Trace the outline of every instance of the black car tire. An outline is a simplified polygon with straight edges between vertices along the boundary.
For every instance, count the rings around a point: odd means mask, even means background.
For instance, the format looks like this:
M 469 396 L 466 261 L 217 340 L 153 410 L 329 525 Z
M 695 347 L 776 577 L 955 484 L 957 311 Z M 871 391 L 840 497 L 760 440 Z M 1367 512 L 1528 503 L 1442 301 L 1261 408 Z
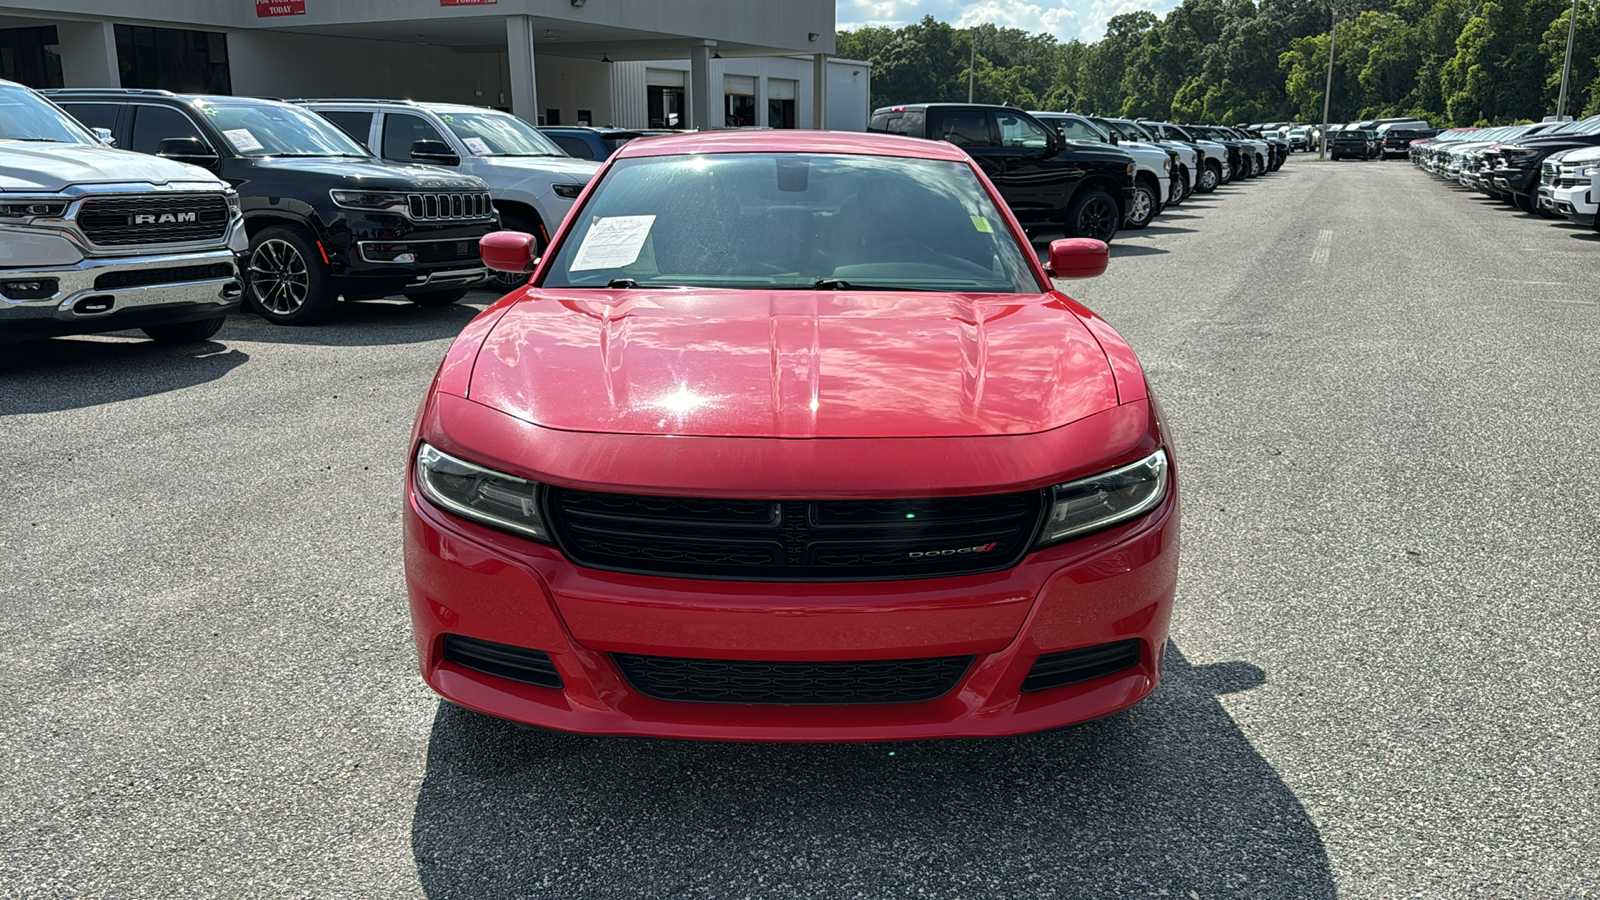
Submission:
M 1109 192 L 1099 188 L 1089 188 L 1079 191 L 1069 206 L 1065 219 L 1065 232 L 1068 237 L 1094 238 L 1109 243 L 1115 235 L 1122 215 L 1115 200 Z
M 225 315 L 175 324 L 144 327 L 140 329 L 154 342 L 166 344 L 179 344 L 196 343 L 208 340 L 220 330 L 225 321 Z
M 1221 164 L 1215 160 L 1207 160 L 1204 165 L 1197 188 L 1198 193 L 1209 193 L 1213 191 L 1222 183 Z
M 1174 174 L 1171 178 L 1170 196 L 1166 205 L 1171 207 L 1180 205 L 1188 196 L 1188 186 L 1184 175 L 1180 172 Z
M 1528 195 L 1521 192 L 1514 192 L 1511 196 L 1511 200 L 1514 206 L 1519 210 L 1525 213 L 1533 214 L 1538 212 L 1539 208 L 1537 202 Z
M 542 255 L 545 248 L 544 243 L 540 237 L 540 230 L 532 222 L 517 214 L 502 214 L 502 226 L 504 230 L 521 232 L 533 235 L 535 239 L 534 254 L 536 258 Z M 490 281 L 484 286 L 503 295 L 525 285 L 530 277 L 530 273 L 517 273 L 492 271 Z
M 443 307 L 457 303 L 469 294 L 470 288 L 460 287 L 441 290 L 403 293 L 406 299 L 420 307 Z
M 332 311 L 337 298 L 330 275 L 310 237 L 299 228 L 291 226 L 271 226 L 253 235 L 248 260 L 249 273 L 246 295 L 250 307 L 272 324 L 295 326 L 313 324 L 326 318 Z
M 1134 184 L 1134 196 L 1129 200 L 1128 213 L 1123 223 L 1124 227 L 1131 229 L 1141 229 L 1147 227 L 1157 214 L 1159 206 L 1159 195 L 1149 182 L 1141 180 Z

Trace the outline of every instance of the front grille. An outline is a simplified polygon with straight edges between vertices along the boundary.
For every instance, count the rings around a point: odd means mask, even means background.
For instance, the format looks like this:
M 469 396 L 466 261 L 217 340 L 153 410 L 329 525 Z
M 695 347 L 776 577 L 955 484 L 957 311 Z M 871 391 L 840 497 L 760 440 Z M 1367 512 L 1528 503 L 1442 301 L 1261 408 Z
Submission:
M 549 519 L 559 546 L 575 563 L 592 568 L 640 574 L 734 580 L 850 581 L 936 577 L 995 571 L 1015 565 L 1028 550 L 1043 509 L 1043 492 L 1033 491 L 987 496 L 869 501 L 793 501 L 696 499 L 601 493 L 549 487 L 546 494 Z
M 486 192 L 467 193 L 408 193 L 408 201 L 411 217 L 418 220 L 463 219 L 480 219 L 492 216 L 493 208 L 490 195 Z
M 233 265 L 226 263 L 115 272 L 109 272 L 98 276 L 94 283 L 95 290 L 103 290 L 220 279 L 234 277 L 236 273 Z
M 183 243 L 221 239 L 226 232 L 229 224 L 229 209 L 226 199 L 220 194 L 159 195 L 148 196 L 91 198 L 84 201 L 76 219 L 89 241 L 101 246 L 150 245 Z
M 392 263 L 395 257 L 404 253 L 412 253 L 416 264 L 450 264 L 457 263 L 481 265 L 481 257 L 477 241 L 473 240 L 453 241 L 401 242 L 363 242 L 360 246 L 362 257 L 371 263 Z
M 857 705 L 924 702 L 940 698 L 954 689 L 975 659 L 971 656 L 894 660 L 826 662 L 780 662 L 700 659 L 612 654 L 626 680 L 641 693 L 656 700 L 690 702 L 780 705 Z
M 542 651 L 502 644 L 456 635 L 445 635 L 443 642 L 443 659 L 463 667 L 499 677 L 547 688 L 560 689 L 564 684 L 548 654 Z
M 1042 690 L 1090 680 L 1135 666 L 1140 662 L 1139 640 L 1132 639 L 1123 641 L 1043 655 L 1039 657 L 1022 684 L 1021 690 L 1027 692 Z

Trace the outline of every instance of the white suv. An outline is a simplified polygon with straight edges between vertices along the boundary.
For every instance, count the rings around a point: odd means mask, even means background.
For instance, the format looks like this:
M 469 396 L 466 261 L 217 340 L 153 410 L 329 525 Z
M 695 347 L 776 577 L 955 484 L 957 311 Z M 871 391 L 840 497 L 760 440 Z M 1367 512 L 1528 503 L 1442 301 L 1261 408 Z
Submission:
M 572 158 L 528 123 L 509 113 L 477 106 L 395 100 L 295 100 L 317 112 L 381 157 L 392 161 L 447 166 L 486 181 L 505 229 L 536 235 L 541 251 L 585 185 L 601 164 Z M 496 286 L 506 291 L 527 280 L 527 275 L 497 273 Z

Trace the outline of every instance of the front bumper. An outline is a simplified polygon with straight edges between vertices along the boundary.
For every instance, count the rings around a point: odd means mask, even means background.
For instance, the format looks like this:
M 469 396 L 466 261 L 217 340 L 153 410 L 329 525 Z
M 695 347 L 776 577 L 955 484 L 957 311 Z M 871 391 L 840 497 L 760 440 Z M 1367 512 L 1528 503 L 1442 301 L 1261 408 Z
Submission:
M 1600 205 L 1593 200 L 1594 193 L 1590 185 L 1585 184 L 1564 188 L 1540 187 L 1540 203 L 1542 207 L 1556 214 L 1564 216 L 1578 225 L 1592 226 L 1600 209 Z
M 72 265 L 0 270 L 0 336 L 13 339 L 102 332 L 215 317 L 237 311 L 242 295 L 238 258 L 231 249 L 207 252 L 85 259 Z M 18 285 L 38 285 L 38 289 L 22 290 Z
M 420 670 L 427 683 L 446 700 L 495 716 L 562 731 L 709 740 L 854 741 L 999 736 L 1053 728 L 1108 715 L 1143 699 L 1158 683 L 1176 583 L 1179 534 L 1178 478 L 1161 505 L 1141 518 L 1069 542 L 1031 552 L 1014 567 L 991 573 L 870 582 L 747 582 L 626 574 L 577 566 L 553 546 L 524 539 L 453 516 L 418 496 L 409 477 L 403 518 L 406 578 Z M 654 699 L 623 676 L 616 653 L 693 660 L 855 662 L 969 656 L 974 660 L 950 691 L 928 701 L 866 705 L 725 704 Z M 447 635 L 547 653 L 562 686 L 541 687 L 446 658 Z M 1035 692 L 1021 686 L 1042 655 L 1135 641 L 1138 661 L 1096 677 Z M 460 400 L 465 422 L 495 417 Z M 522 425 L 497 425 L 494 433 L 521 433 Z M 640 484 L 653 484 L 656 474 L 633 472 Z

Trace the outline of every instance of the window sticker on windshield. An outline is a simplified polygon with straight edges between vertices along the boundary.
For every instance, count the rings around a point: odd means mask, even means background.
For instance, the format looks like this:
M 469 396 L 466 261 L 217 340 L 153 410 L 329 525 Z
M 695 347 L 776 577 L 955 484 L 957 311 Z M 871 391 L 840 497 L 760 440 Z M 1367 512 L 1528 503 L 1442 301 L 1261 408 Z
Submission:
M 476 137 L 467 137 L 462 140 L 467 147 L 474 155 L 486 156 L 491 154 L 491 150 L 487 144 L 483 139 Z
M 993 229 L 992 225 L 986 217 L 980 216 L 970 216 L 970 219 L 977 232 L 989 234 L 993 233 Z
M 223 133 L 238 152 L 242 153 L 260 150 L 265 148 L 248 129 L 241 128 L 237 129 L 224 130 Z
M 635 263 L 656 217 L 655 215 L 595 217 L 571 265 L 571 272 L 623 267 Z

